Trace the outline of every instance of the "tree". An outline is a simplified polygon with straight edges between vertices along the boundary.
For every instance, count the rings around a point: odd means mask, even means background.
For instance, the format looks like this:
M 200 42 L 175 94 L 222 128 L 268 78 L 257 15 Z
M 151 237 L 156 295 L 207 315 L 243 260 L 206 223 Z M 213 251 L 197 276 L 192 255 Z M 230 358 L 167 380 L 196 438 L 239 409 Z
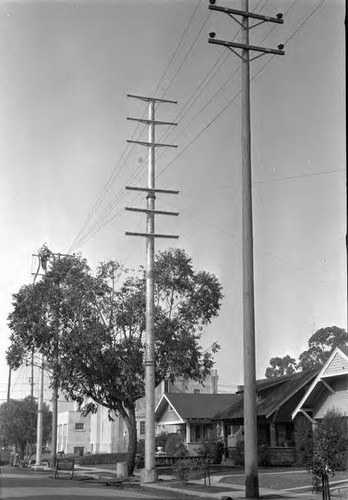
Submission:
M 310 452 L 307 464 L 307 467 L 312 473 L 313 490 L 318 491 L 329 474 L 333 475 L 335 471 L 341 468 L 345 465 L 345 452 L 347 449 L 347 426 L 346 417 L 339 411 L 335 409 L 329 409 L 324 416 L 321 422 L 319 422 L 314 432 L 311 446 L 308 447 Z
M 345 330 L 336 326 L 321 328 L 311 336 L 308 342 L 308 349 L 300 354 L 299 359 L 299 367 L 302 371 L 322 367 L 325 363 L 333 350 L 337 347 L 348 348 L 348 335 Z
M 348 349 L 348 335 L 345 330 L 336 326 L 320 328 L 311 336 L 308 342 L 308 349 L 302 352 L 299 356 L 298 361 L 288 355 L 281 357 L 275 357 L 270 360 L 270 366 L 266 369 L 265 376 L 269 378 L 290 374 L 299 371 L 314 370 L 322 367 L 325 363 L 334 349 L 337 347 Z
M 277 377 L 290 374 L 295 373 L 297 369 L 297 365 L 296 360 L 288 355 L 287 355 L 282 358 L 278 357 L 271 358 L 270 362 L 270 367 L 267 368 L 265 374 L 266 378 L 270 378 Z
M 7 447 L 14 444 L 17 451 L 22 459 L 28 447 L 31 453 L 37 439 L 37 403 L 30 395 L 22 400 L 11 400 L 0 405 L 0 439 L 4 447 Z M 43 440 L 46 441 L 49 439 L 51 430 L 51 413 L 47 405 L 44 404 L 43 411 L 43 420 L 44 424 L 43 431 Z
M 12 332 L 8 360 L 16 367 L 34 347 L 44 354 L 53 368 L 54 380 L 67 395 L 82 405 L 84 414 L 96 411 L 96 403 L 109 408 L 110 419 L 116 413 L 123 418 L 127 426 L 129 439 L 128 443 L 129 473 L 133 471 L 137 444 L 135 410 L 135 401 L 144 396 L 144 358 L 146 317 L 145 312 L 145 273 L 143 267 L 136 272 L 125 269 L 114 261 L 100 264 L 94 276 L 84 259 L 78 257 L 61 259 L 53 263 L 46 275 L 39 283 L 22 288 L 14 297 L 13 310 L 9 317 L 9 324 Z M 183 250 L 177 249 L 159 253 L 156 258 L 154 271 L 155 287 L 155 326 L 156 384 L 165 379 L 173 381 L 178 377 L 191 378 L 203 382 L 213 365 L 213 355 L 219 347 L 216 342 L 209 352 L 202 352 L 200 341 L 203 329 L 218 313 L 222 298 L 222 288 L 216 277 L 205 271 L 195 271 L 190 257 Z

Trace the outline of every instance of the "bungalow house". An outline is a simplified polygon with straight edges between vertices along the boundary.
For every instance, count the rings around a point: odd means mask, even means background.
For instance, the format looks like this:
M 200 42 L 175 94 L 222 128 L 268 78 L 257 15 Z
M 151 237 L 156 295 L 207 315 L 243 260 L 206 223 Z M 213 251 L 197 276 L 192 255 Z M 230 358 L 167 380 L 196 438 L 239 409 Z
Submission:
M 302 414 L 314 424 L 321 420 L 328 410 L 334 408 L 348 416 L 348 355 L 341 349 L 337 347 L 331 354 L 329 358 L 323 367 L 314 379 L 309 387 L 292 412 L 293 419 Z
M 294 424 L 292 420 L 292 411 L 294 410 L 318 372 L 318 370 L 295 373 L 281 377 L 258 380 L 256 384 L 257 412 L 258 435 L 260 441 L 271 447 L 286 447 L 293 446 L 293 436 Z M 242 438 L 244 414 L 244 399 L 243 397 L 244 389 L 242 385 L 238 391 L 239 398 L 236 398 L 221 411 L 216 413 L 214 419 L 219 420 L 224 422 L 229 447 L 235 446 L 238 440 Z
M 181 436 L 184 444 L 190 455 L 195 455 L 201 446 L 202 441 L 207 440 L 216 432 L 220 434 L 218 423 L 213 421 L 215 414 L 224 408 L 232 401 L 240 396 L 233 394 L 184 393 L 164 393 L 161 398 L 155 410 L 155 418 L 157 425 L 157 433 L 165 432 L 170 433 L 176 433 Z

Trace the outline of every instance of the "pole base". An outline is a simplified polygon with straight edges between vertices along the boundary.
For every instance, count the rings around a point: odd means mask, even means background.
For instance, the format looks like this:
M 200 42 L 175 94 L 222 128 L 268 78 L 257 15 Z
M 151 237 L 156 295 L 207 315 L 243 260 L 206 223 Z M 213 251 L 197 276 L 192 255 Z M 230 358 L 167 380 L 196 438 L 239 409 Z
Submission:
M 158 474 L 156 469 L 146 470 L 148 469 L 142 469 L 140 475 L 140 483 L 143 484 L 149 483 L 153 483 L 158 481 Z

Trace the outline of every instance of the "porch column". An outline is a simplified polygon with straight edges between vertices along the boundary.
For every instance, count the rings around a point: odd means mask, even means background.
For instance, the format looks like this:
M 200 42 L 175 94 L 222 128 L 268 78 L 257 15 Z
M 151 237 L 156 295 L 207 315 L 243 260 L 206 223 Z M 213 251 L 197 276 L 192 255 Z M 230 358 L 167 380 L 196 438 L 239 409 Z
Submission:
M 276 432 L 275 425 L 276 424 L 272 423 L 270 425 L 270 446 L 272 447 L 276 447 Z
M 189 443 L 191 442 L 190 429 L 190 423 L 188 422 L 186 422 L 186 442 Z

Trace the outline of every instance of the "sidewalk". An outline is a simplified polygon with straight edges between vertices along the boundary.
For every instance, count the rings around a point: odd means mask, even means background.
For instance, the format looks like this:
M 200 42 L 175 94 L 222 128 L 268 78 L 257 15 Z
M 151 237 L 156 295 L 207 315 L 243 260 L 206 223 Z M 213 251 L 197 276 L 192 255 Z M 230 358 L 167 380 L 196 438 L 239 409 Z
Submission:
M 228 474 L 216 475 L 211 476 L 211 486 L 204 487 L 204 479 L 190 480 L 188 484 L 183 485 L 179 482 L 174 480 L 171 475 L 159 474 L 159 480 L 157 483 L 143 484 L 142 487 L 148 489 L 180 493 L 189 496 L 198 496 L 202 498 L 233 500 L 245 499 L 245 487 L 241 485 L 225 482 L 225 480 L 234 476 Z M 321 500 L 322 495 L 313 493 L 309 491 L 309 487 L 300 487 L 289 490 L 276 490 L 259 487 L 260 498 L 276 500 L 278 499 L 317 500 Z M 330 489 L 332 500 L 341 500 L 348 499 L 348 480 L 343 481 L 332 481 L 330 485 Z M 105 476 L 116 477 L 116 472 L 114 473 L 109 469 L 102 469 L 91 467 L 84 467 L 78 473 L 82 476 L 87 474 L 96 478 Z

